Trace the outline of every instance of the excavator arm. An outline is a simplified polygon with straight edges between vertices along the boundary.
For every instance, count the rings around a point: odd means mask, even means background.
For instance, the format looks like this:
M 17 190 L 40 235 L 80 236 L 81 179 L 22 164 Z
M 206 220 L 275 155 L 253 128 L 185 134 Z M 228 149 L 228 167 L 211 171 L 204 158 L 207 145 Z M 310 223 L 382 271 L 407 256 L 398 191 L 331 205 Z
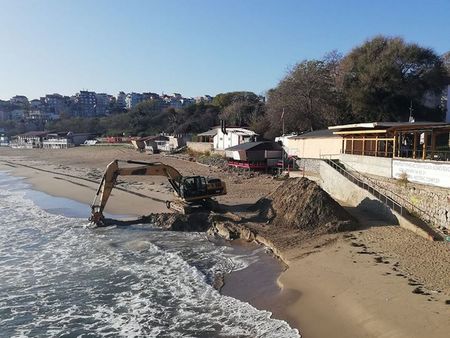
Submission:
M 174 190 L 176 195 L 180 197 L 180 183 L 182 179 L 182 176 L 179 171 L 172 167 L 161 163 L 152 163 L 132 161 L 124 161 L 114 160 L 107 166 L 91 206 L 91 216 L 89 220 L 94 223 L 97 224 L 101 223 L 104 217 L 103 215 L 103 211 L 114 187 L 117 181 L 118 176 L 140 175 L 155 176 L 166 176 Z M 140 164 L 136 167 L 119 167 L 119 162 L 124 162 L 130 164 Z

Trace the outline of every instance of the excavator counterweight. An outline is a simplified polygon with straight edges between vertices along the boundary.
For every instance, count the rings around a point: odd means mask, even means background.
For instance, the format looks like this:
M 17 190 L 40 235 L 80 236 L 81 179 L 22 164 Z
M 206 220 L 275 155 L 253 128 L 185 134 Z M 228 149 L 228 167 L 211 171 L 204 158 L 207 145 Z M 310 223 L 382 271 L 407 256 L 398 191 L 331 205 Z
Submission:
M 227 193 L 225 183 L 219 179 L 200 176 L 182 176 L 178 170 L 173 167 L 157 162 L 152 162 L 126 161 L 114 160 L 107 166 L 91 206 L 91 214 L 89 221 L 97 225 L 102 225 L 104 220 L 103 211 L 119 176 L 135 175 L 136 176 L 166 176 L 174 191 L 176 199 L 172 201 L 166 201 L 167 207 L 181 213 L 188 213 L 196 209 L 196 206 L 201 205 L 210 206 L 214 204 L 210 197 L 224 195 Z M 133 167 L 119 167 L 119 162 L 138 165 Z

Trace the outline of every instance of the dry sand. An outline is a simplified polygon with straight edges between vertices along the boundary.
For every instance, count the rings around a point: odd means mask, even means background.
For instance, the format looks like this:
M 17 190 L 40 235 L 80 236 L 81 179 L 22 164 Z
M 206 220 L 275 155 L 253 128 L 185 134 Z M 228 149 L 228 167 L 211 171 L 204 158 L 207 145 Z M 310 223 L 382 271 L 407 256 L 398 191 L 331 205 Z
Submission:
M 281 287 L 278 291 L 272 285 L 267 300 L 264 294 L 253 291 L 254 297 L 243 297 L 242 292 L 235 292 L 236 296 L 247 299 L 257 306 L 271 310 L 276 317 L 285 319 L 298 328 L 304 337 L 448 337 L 450 330 L 450 298 L 450 247 L 444 242 L 429 242 L 399 227 L 387 226 L 379 220 L 356 214 L 364 226 L 364 230 L 343 234 L 324 235 L 305 242 L 302 236 L 294 231 L 280 235 L 277 240 L 284 258 L 289 265 L 289 269 L 281 274 L 278 282 Z M 53 195 L 67 197 L 90 204 L 105 166 L 114 159 L 130 159 L 143 161 L 160 161 L 174 166 L 185 175 L 193 174 L 215 176 L 225 180 L 229 191 L 228 195 L 218 198 L 219 202 L 228 206 L 229 211 L 239 212 L 276 189 L 280 183 L 265 176 L 259 176 L 248 179 L 213 168 L 165 156 L 140 154 L 131 149 L 118 147 L 80 147 L 66 150 L 15 150 L 7 148 L 0 148 L 0 170 L 10 170 L 15 175 L 25 176 L 38 189 Z M 121 179 L 120 187 L 146 197 L 115 190 L 106 210 L 110 213 L 140 215 L 156 212 L 167 211 L 163 201 L 174 197 L 164 177 L 128 177 Z M 234 289 L 241 287 L 251 294 L 252 290 L 236 277 Z M 274 231 L 266 231 L 270 235 L 275 235 Z M 84 177 L 79 179 L 67 175 Z M 253 277 L 247 275 L 246 282 Z

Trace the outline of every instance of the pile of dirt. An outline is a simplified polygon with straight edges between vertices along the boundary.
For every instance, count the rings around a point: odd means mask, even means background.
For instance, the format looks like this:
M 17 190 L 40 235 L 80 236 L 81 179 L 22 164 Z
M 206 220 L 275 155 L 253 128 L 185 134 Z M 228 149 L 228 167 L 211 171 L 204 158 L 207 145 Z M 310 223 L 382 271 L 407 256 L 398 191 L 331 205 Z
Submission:
M 287 180 L 268 196 L 259 200 L 254 207 L 259 211 L 259 216 L 268 220 L 267 222 L 276 226 L 298 229 L 318 233 L 329 233 L 353 230 L 358 226 L 356 220 L 326 192 L 316 183 L 306 178 L 294 179 Z

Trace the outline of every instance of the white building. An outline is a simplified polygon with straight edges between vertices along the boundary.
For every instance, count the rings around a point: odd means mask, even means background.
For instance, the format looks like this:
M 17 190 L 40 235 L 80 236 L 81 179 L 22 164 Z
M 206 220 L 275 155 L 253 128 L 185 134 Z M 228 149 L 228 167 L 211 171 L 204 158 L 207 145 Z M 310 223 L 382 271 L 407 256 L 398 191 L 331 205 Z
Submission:
M 223 131 L 220 127 L 217 127 L 217 134 L 213 138 L 213 144 L 214 150 L 224 150 L 227 148 L 232 147 L 237 145 L 255 140 L 258 135 L 254 131 L 244 128 L 240 127 L 236 128 L 226 128 L 225 133 Z
M 39 131 L 33 131 L 18 135 L 13 137 L 10 143 L 10 147 L 15 148 L 31 149 L 38 148 L 42 148 L 43 146 L 43 142 L 48 133 L 47 132 Z
M 65 149 L 81 145 L 91 137 L 94 134 L 86 133 L 59 132 L 61 133 L 49 133 L 43 141 L 41 146 L 46 149 Z
M 8 146 L 9 144 L 9 139 L 6 135 L 2 134 L 0 134 L 0 147 L 3 146 Z
M 288 156 L 295 156 L 299 158 L 318 159 L 325 154 L 340 154 L 342 151 L 342 137 L 338 135 L 334 135 L 332 130 L 325 129 L 327 130 L 319 130 L 297 135 L 286 135 L 275 138 L 275 142 L 281 142 L 285 151 Z
M 47 138 L 43 142 L 43 148 L 46 149 L 65 149 L 69 148 L 74 147 L 74 145 L 71 140 L 68 136 L 61 136 L 57 134 L 48 134 Z
M 127 95 L 125 100 L 126 104 L 126 108 L 128 109 L 132 109 L 133 108 L 143 100 L 142 94 L 133 92 L 128 94 Z

